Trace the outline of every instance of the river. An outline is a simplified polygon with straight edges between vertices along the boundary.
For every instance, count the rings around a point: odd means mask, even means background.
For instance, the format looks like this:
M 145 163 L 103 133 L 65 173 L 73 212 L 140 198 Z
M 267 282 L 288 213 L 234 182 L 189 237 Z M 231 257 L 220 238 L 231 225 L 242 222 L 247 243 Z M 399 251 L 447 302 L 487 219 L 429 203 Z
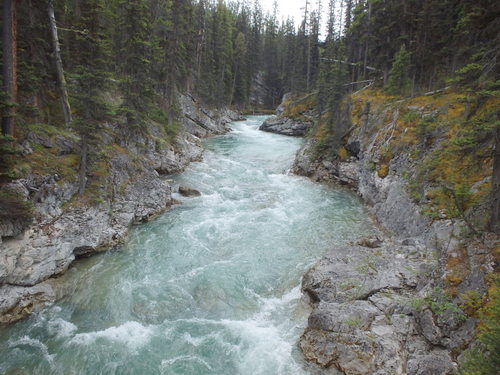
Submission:
M 199 197 L 182 198 L 183 202 L 152 222 L 133 228 L 127 245 L 106 253 L 76 262 L 64 277 L 64 282 L 75 286 L 76 292 L 23 321 L 0 330 L 0 374 L 19 374 L 96 375 L 100 374 L 267 375 L 313 374 L 314 370 L 304 362 L 296 343 L 306 324 L 309 309 L 301 299 L 300 280 L 305 271 L 335 244 L 351 240 L 372 231 L 373 225 L 359 199 L 349 191 L 320 185 L 286 172 L 303 140 L 259 131 L 258 127 L 266 117 L 253 115 L 246 121 L 232 123 L 232 133 L 204 140 L 206 151 L 203 162 L 192 163 L 184 173 L 174 177 L 179 183 L 197 189 L 203 194 Z

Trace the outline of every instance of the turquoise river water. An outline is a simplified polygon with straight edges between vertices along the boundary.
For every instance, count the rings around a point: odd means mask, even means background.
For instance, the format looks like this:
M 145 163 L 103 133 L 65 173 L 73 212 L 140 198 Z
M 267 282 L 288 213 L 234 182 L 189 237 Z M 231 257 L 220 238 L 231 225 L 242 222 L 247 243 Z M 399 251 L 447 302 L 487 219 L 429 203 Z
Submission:
M 296 343 L 307 322 L 308 308 L 301 299 L 300 280 L 306 269 L 337 243 L 352 240 L 372 230 L 373 225 L 358 198 L 348 191 L 318 185 L 305 178 L 286 174 L 303 140 L 259 131 L 258 127 L 266 117 L 253 115 L 247 121 L 232 123 L 232 133 L 205 140 L 206 152 L 203 162 L 194 163 L 176 179 L 181 184 L 197 189 L 203 194 L 199 197 L 183 198 L 183 204 L 175 207 L 154 221 L 134 228 L 127 245 L 104 254 L 76 262 L 62 279 L 77 289 L 74 293 L 26 320 L 0 330 L 0 374 L 19 374 L 95 375 L 102 374 L 265 375 L 314 374 L 319 373 L 304 362 Z

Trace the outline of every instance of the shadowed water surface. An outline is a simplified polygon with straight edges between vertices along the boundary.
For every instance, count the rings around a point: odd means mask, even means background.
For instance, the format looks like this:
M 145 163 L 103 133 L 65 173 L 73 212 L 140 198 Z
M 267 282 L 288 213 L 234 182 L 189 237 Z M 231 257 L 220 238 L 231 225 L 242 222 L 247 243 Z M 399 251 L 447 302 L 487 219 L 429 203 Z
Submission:
M 64 283 L 76 285 L 76 293 L 26 320 L 0 331 L 0 374 L 125 374 L 244 375 L 311 374 L 315 371 L 305 365 L 295 344 L 306 324 L 308 309 L 300 299 L 300 278 L 308 267 L 335 244 L 351 240 L 372 230 L 372 223 L 357 197 L 347 191 L 318 185 L 306 179 L 285 174 L 303 140 L 257 131 L 265 117 L 253 116 L 246 121 L 232 124 L 233 132 L 204 141 L 207 148 L 203 162 L 193 164 L 177 179 L 180 183 L 201 191 L 201 197 L 183 199 L 183 205 L 174 208 L 153 222 L 133 228 L 128 245 L 111 252 L 78 262 L 64 277 Z

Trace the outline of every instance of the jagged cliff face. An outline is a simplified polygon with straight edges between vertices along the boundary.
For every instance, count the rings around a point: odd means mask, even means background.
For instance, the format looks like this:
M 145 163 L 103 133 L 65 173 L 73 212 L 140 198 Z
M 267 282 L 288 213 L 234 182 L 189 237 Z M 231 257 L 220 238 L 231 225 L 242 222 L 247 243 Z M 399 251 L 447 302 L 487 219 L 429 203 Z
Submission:
M 456 372 L 458 355 L 473 342 L 477 321 L 475 311 L 465 311 L 471 295 L 484 294 L 487 289 L 486 276 L 493 271 L 494 249 L 499 243 L 493 234 L 474 235 L 474 231 L 484 231 L 487 222 L 491 169 L 491 140 L 476 138 L 476 154 L 460 152 L 459 146 L 472 141 L 468 123 L 485 119 L 493 102 L 468 102 L 460 94 L 450 93 L 398 101 L 373 92 L 366 92 L 353 97 L 349 105 L 352 125 L 340 149 L 328 150 L 325 146 L 328 128 L 321 120 L 298 154 L 292 172 L 320 181 L 345 184 L 354 187 L 371 208 L 374 215 L 387 231 L 383 241 L 363 241 L 359 244 L 334 249 L 305 275 L 302 287 L 313 307 L 308 327 L 300 341 L 300 346 L 307 359 L 340 374 L 452 374 Z M 468 187 L 466 192 L 459 190 Z
M 177 134 L 173 137 L 165 133 L 165 129 L 159 124 L 149 123 L 146 129 L 137 130 L 125 129 L 118 124 L 107 124 L 98 136 L 100 140 L 94 151 L 97 156 L 90 174 L 86 193 L 82 196 L 77 195 L 78 187 L 76 176 L 78 145 L 78 138 L 72 133 L 53 135 L 41 132 L 30 133 L 23 145 L 26 159 L 39 162 L 40 154 L 48 157 L 44 168 L 34 169 L 27 177 L 13 181 L 5 188 L 20 194 L 34 205 L 35 220 L 27 227 L 20 222 L 3 220 L 0 226 L 0 322 L 11 322 L 22 318 L 43 302 L 51 302 L 61 294 L 51 277 L 65 272 L 76 258 L 109 249 L 125 241 L 131 225 L 149 220 L 165 211 L 172 203 L 172 186 L 161 176 L 182 171 L 190 162 L 201 159 L 203 150 L 199 143 L 200 138 L 227 132 L 226 123 L 239 118 L 237 114 L 227 109 L 216 111 L 205 108 L 189 96 L 180 96 L 179 101 L 181 108 L 180 125 Z M 69 160 L 73 163 L 61 169 Z

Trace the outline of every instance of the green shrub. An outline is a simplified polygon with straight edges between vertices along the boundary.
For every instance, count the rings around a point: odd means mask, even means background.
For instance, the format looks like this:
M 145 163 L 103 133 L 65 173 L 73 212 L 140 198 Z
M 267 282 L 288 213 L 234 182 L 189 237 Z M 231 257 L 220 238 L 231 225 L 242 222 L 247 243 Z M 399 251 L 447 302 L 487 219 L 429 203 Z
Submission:
M 469 316 L 474 316 L 477 311 L 481 308 L 483 301 L 483 295 L 475 290 L 469 290 L 459 295 L 462 302 L 461 307 Z
M 465 321 L 467 317 L 462 309 L 456 304 L 452 300 L 451 296 L 446 293 L 443 289 L 439 288 L 434 288 L 429 296 L 427 297 L 429 302 L 429 307 L 438 318 L 438 321 L 442 321 L 449 318 L 454 319 L 458 321 Z
M 478 347 L 469 350 L 464 353 L 460 362 L 460 375 L 497 375 L 500 371 L 500 278 L 500 274 L 494 273 L 490 278 L 491 285 L 488 294 L 488 301 L 479 311 L 479 315 L 481 320 L 478 329 L 477 339 L 478 339 Z
M 22 223 L 21 225 L 25 226 L 30 224 L 32 220 L 33 216 L 33 207 L 31 202 L 25 200 L 21 194 L 5 189 L 0 192 L 0 220 L 14 220 Z

